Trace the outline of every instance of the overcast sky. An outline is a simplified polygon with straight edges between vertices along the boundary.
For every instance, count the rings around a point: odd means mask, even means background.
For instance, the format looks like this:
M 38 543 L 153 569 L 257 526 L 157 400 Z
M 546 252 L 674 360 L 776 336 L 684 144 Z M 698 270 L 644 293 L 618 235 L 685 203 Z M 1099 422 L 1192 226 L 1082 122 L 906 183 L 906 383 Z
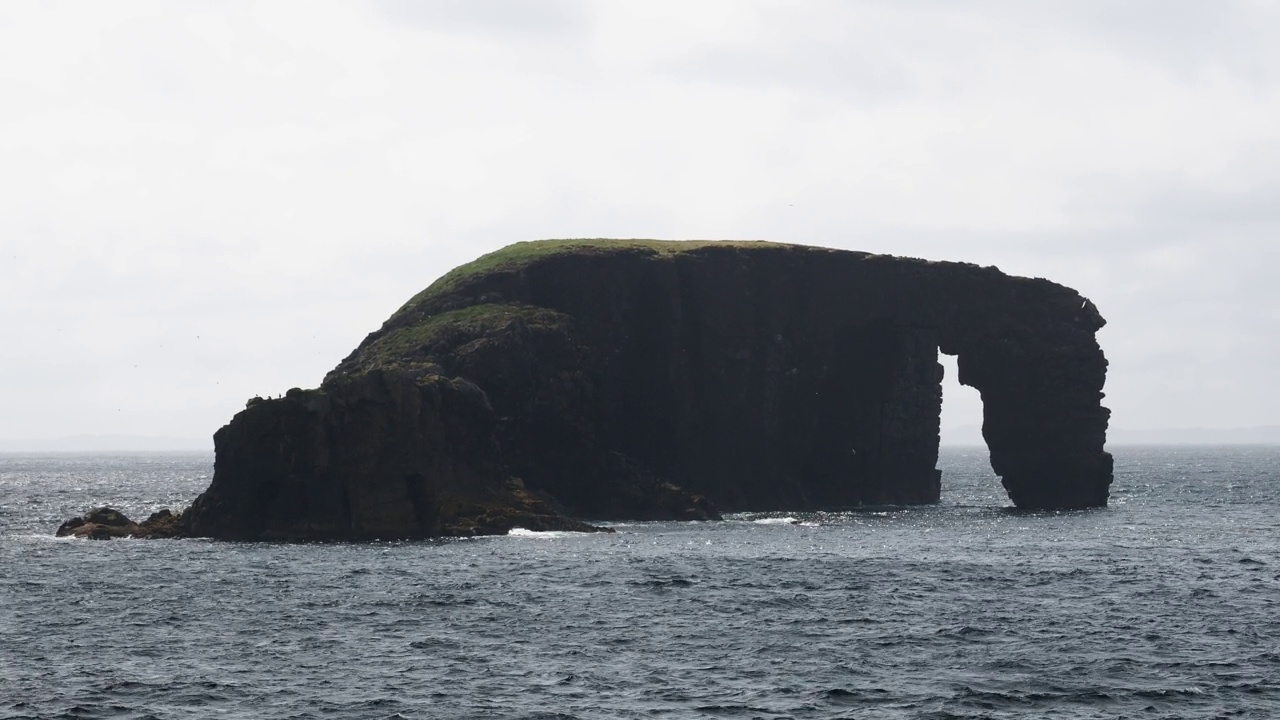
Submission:
M 990 264 L 1010 273 L 1049 277 L 1092 298 L 1110 323 L 1098 337 L 1111 362 L 1106 399 L 1116 428 L 1229 427 L 1280 424 L 1275 361 L 1280 325 L 1280 3 L 1224 0 L 902 1 L 572 1 L 175 2 L 7 0 L 0 13 L 0 438 L 130 434 L 207 438 L 252 396 L 311 386 L 405 300 L 451 267 L 514 241 L 552 237 L 751 238 Z M 979 423 L 977 394 L 948 393 L 946 424 Z

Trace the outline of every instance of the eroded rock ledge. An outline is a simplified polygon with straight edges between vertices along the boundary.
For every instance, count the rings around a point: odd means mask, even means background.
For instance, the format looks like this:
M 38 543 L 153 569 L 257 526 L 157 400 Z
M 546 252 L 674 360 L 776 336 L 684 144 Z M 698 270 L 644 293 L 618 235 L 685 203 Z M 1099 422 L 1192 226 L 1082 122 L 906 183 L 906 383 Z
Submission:
M 720 510 L 795 510 L 937 502 L 941 486 L 937 461 L 941 399 L 939 351 L 959 356 L 960 381 L 981 391 L 992 464 L 1016 506 L 1033 510 L 1105 506 L 1112 475 L 1111 458 L 1103 449 L 1109 412 L 1100 405 L 1107 363 L 1094 337 L 1104 322 L 1092 303 L 1072 290 L 1045 280 L 1011 277 L 991 268 L 768 243 L 690 243 L 647 241 L 543 241 L 517 244 L 456 269 L 404 305 L 312 390 L 292 390 L 280 399 L 255 400 L 215 435 L 216 465 L 213 483 L 180 518 L 181 534 L 243 540 L 403 538 L 501 533 L 513 528 L 593 530 L 579 519 L 716 519 Z

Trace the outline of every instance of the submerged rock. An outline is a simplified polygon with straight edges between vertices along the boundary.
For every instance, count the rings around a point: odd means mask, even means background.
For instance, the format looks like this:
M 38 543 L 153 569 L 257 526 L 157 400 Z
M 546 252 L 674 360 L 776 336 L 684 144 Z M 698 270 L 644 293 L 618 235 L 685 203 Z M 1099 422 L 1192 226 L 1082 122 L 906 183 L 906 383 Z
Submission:
M 503 533 L 512 528 L 593 530 L 577 519 L 715 519 L 720 511 L 833 509 L 868 504 L 937 502 L 942 478 L 936 468 L 942 373 L 938 351 L 958 355 L 961 382 L 981 390 L 992 465 L 1016 505 L 1025 508 L 1080 508 L 1106 505 L 1112 459 L 1103 449 L 1109 412 L 1100 404 L 1107 363 L 1094 335 L 1105 323 L 1091 301 L 1048 280 L 1010 277 L 992 268 L 778 244 L 635 241 L 543 241 L 517 244 L 452 271 L 403 306 L 313 389 L 253 401 L 215 435 L 216 463 L 212 484 L 181 518 L 181 533 L 229 539 L 355 539 Z

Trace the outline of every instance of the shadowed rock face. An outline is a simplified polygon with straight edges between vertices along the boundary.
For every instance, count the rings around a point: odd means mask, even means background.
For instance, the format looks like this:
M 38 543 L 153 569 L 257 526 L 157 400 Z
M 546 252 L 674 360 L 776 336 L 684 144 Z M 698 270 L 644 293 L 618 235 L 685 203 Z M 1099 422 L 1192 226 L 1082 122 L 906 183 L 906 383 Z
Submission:
M 533 529 L 590 529 L 566 516 L 612 519 L 712 518 L 720 510 L 792 510 L 938 501 L 940 481 L 936 466 L 941 395 L 938 351 L 958 355 L 961 382 L 981 391 L 992 466 L 1019 508 L 1080 508 L 1106 505 L 1112 460 L 1103 450 L 1109 412 L 1100 405 L 1107 364 L 1094 336 L 1104 322 L 1090 301 L 1052 282 L 1007 276 L 992 268 L 763 243 L 547 242 L 514 245 L 449 274 L 404 306 L 330 373 L 321 388 L 254 402 L 216 434 L 216 478 L 183 518 L 189 534 L 242 539 L 414 537 L 502 532 L 516 525 Z
M 465 379 L 374 370 L 356 377 L 338 379 L 315 391 L 292 390 L 281 400 L 254 402 L 215 435 L 215 476 L 209 489 L 196 499 L 184 518 L 189 534 L 230 539 L 298 540 L 303 539 L 361 539 L 503 534 L 517 526 L 533 530 L 593 531 L 599 529 L 567 517 L 549 500 L 534 495 L 501 467 L 494 434 L 495 419 L 482 391 Z

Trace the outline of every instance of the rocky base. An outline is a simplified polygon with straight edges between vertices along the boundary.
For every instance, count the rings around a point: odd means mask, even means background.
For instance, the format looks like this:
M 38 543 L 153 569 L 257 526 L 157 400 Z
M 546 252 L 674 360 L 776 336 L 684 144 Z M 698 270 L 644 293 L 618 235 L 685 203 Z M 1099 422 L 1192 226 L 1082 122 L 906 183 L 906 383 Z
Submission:
M 443 526 L 440 537 L 468 537 L 505 535 L 517 528 L 540 532 L 554 531 L 593 533 L 597 532 L 614 533 L 612 528 L 593 525 L 566 516 L 549 507 L 545 503 L 526 494 L 526 502 L 492 506 L 473 505 L 461 509 L 459 515 Z M 96 540 L 107 540 L 121 538 L 155 539 L 195 537 L 188 524 L 185 511 L 176 515 L 167 509 L 156 512 L 140 523 L 132 520 L 118 510 L 104 506 L 88 511 L 84 515 L 69 519 L 60 526 L 54 534 L 58 537 L 73 537 Z
M 557 531 L 580 532 L 615 532 L 610 528 L 592 525 L 565 515 L 545 499 L 536 497 L 525 490 L 522 482 L 512 479 L 506 484 L 508 493 L 505 502 L 485 504 L 475 503 L 458 507 L 457 514 L 441 523 L 440 535 L 450 537 L 504 535 L 516 528 L 539 532 Z

